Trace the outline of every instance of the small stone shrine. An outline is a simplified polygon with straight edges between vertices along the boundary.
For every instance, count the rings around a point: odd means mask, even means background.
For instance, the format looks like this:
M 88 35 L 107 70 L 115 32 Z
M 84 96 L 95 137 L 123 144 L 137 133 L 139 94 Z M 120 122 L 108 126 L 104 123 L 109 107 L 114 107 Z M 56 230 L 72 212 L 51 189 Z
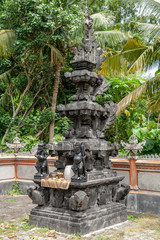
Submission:
M 124 199 L 129 190 L 119 183 L 124 177 L 117 176 L 116 172 L 112 171 L 111 164 L 108 156 L 117 156 L 119 145 L 115 143 L 111 144 L 104 140 L 104 131 L 108 129 L 115 119 L 117 107 L 111 100 L 103 107 L 96 102 L 96 96 L 103 93 L 107 90 L 108 84 L 103 76 L 97 74 L 95 70 L 101 70 L 101 65 L 105 58 L 101 55 L 103 50 L 99 49 L 99 44 L 95 43 L 94 31 L 92 27 L 93 21 L 89 16 L 86 8 L 85 19 L 85 38 L 82 39 L 83 45 L 75 49 L 75 55 L 71 65 L 75 70 L 72 73 L 68 72 L 65 76 L 67 81 L 74 83 L 77 87 L 77 93 L 72 96 L 72 102 L 66 105 L 59 105 L 58 110 L 61 116 L 67 116 L 73 123 L 69 130 L 63 133 L 63 139 L 57 145 L 53 144 L 48 144 L 49 152 L 52 156 L 59 156 L 54 166 L 58 169 L 53 173 L 48 173 L 46 146 L 41 142 L 36 155 L 38 162 L 36 166 L 38 172 L 34 177 L 35 187 L 28 188 L 28 194 L 38 206 L 31 211 L 29 220 L 30 224 L 42 227 L 47 227 L 60 232 L 69 233 L 77 233 L 86 234 L 126 220 L 126 207 L 118 201 Z M 66 172 L 66 168 L 70 169 L 69 173 L 70 177 L 65 178 Z

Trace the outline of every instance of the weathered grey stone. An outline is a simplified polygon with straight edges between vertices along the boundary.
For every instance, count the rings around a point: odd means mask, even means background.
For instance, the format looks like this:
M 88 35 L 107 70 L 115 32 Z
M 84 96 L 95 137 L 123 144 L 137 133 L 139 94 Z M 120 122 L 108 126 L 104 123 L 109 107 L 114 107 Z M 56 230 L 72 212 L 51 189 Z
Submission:
M 66 73 L 65 75 L 68 81 L 75 83 L 77 87 L 77 93 L 72 98 L 72 102 L 65 105 L 60 105 L 57 107 L 61 116 L 67 116 L 73 123 L 72 127 L 63 134 L 63 139 L 56 145 L 51 143 L 48 145 L 49 151 L 53 156 L 58 155 L 58 159 L 55 164 L 56 171 L 63 173 L 66 166 L 71 164 L 74 174 L 71 178 L 70 186 L 67 190 L 63 189 L 47 188 L 49 195 L 48 201 L 38 200 L 44 204 L 32 210 L 30 217 L 30 224 L 52 228 L 58 231 L 68 233 L 79 233 L 84 234 L 126 220 L 126 210 L 124 205 L 113 202 L 113 190 L 123 178 L 117 176 L 116 172 L 112 171 L 111 161 L 109 160 L 109 156 L 114 156 L 118 154 L 119 144 L 111 144 L 103 139 L 104 135 L 104 131 L 108 129 L 113 123 L 116 116 L 117 105 L 111 101 L 107 102 L 104 107 L 96 102 L 96 96 L 106 91 L 108 86 L 104 77 L 94 72 L 94 68 L 101 69 L 101 65 L 105 58 L 101 55 L 103 51 L 99 49 L 99 44 L 94 42 L 96 38 L 93 35 L 93 31 L 92 27 L 93 21 L 86 12 L 85 24 L 86 28 L 85 33 L 86 38 L 82 40 L 83 45 L 75 49 L 75 56 L 71 64 L 75 70 L 71 73 Z M 124 188 L 119 192 L 121 194 L 121 199 L 125 192 Z M 35 182 L 40 185 L 40 180 L 34 179 Z M 118 193 L 114 200 L 118 202 Z M 41 188 L 33 191 L 40 191 Z
M 41 178 L 45 176 L 45 175 L 49 173 L 47 158 L 49 155 L 49 154 L 46 150 L 46 145 L 42 142 L 41 141 L 38 145 L 38 148 L 35 156 L 38 160 L 35 167 L 37 169 L 37 173 L 33 176 L 36 178 Z
M 55 229 L 57 231 L 67 233 L 75 233 L 86 234 L 89 232 L 95 231 L 120 222 L 126 221 L 126 209 L 124 205 L 123 204 L 115 203 L 109 203 L 106 205 L 102 205 L 101 208 L 94 208 L 79 212 L 74 211 L 70 210 L 66 211 L 64 209 L 58 208 L 43 208 L 37 207 L 32 210 L 30 216 L 30 224 L 35 225 L 39 227 L 47 227 L 51 229 Z
M 147 213 L 158 214 L 160 215 L 160 194 L 155 192 L 148 194 L 141 192 L 137 192 L 132 193 L 132 192 L 128 194 L 127 199 L 127 210 L 130 211 L 145 212 Z
M 83 191 L 79 191 L 77 192 L 72 196 L 70 197 L 69 202 L 69 207 L 71 210 L 78 211 L 82 211 L 87 209 L 88 207 L 89 198 L 88 198 L 87 194 Z
M 46 205 L 44 204 L 47 203 L 48 201 L 48 190 L 41 187 L 41 188 L 36 187 L 38 186 L 30 186 L 27 190 L 27 192 L 28 196 L 32 199 L 34 204 L 38 204 L 40 206 Z
M 125 202 L 125 199 L 128 194 L 130 190 L 130 186 L 126 184 L 121 184 L 117 185 L 114 189 L 113 187 L 113 201 L 115 202 L 119 202 L 124 200 Z

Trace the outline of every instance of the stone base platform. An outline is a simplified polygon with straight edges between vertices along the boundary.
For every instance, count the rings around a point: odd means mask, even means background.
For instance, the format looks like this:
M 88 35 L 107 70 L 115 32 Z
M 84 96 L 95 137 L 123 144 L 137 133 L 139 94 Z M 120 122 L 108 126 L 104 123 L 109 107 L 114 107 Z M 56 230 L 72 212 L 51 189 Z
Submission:
M 49 207 L 37 207 L 33 209 L 30 214 L 29 221 L 30 224 L 40 227 L 46 227 L 50 229 L 54 229 L 59 232 L 71 234 L 75 233 L 79 233 L 83 235 L 112 225 L 126 221 L 127 217 L 126 212 L 126 208 L 123 204 L 111 202 L 106 205 L 94 207 L 89 209 L 85 211 L 78 212 L 66 209 Z

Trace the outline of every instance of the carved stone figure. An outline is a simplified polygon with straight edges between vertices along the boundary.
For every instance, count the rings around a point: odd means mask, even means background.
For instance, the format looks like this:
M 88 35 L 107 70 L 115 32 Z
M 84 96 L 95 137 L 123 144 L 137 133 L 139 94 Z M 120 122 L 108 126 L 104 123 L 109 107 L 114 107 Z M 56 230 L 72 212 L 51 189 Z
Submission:
M 35 177 L 43 177 L 47 174 L 49 173 L 48 166 L 47 158 L 49 154 L 46 150 L 46 146 L 42 141 L 38 144 L 38 148 L 35 156 L 38 160 L 35 166 L 35 168 L 36 168 L 38 172 L 35 175 Z
M 114 187 L 112 193 L 114 203 L 115 202 L 120 202 L 124 200 L 125 200 L 126 197 L 130 190 L 130 186 L 126 184 L 123 183 L 123 184 L 118 185 Z
M 74 173 L 74 176 L 72 178 L 73 181 L 87 181 L 86 171 L 85 166 L 85 161 L 86 157 L 84 149 L 84 144 L 82 143 L 77 143 L 74 145 L 74 149 L 73 164 L 72 169 Z
M 84 191 L 80 191 L 76 192 L 73 196 L 70 197 L 69 202 L 69 207 L 71 210 L 78 211 L 82 211 L 87 209 L 88 205 L 89 199 L 87 195 Z
M 32 199 L 34 204 L 38 204 L 40 206 L 46 205 L 44 204 L 47 203 L 48 199 L 48 190 L 44 188 L 39 188 L 35 186 L 32 186 L 28 188 L 27 191 L 28 196 Z

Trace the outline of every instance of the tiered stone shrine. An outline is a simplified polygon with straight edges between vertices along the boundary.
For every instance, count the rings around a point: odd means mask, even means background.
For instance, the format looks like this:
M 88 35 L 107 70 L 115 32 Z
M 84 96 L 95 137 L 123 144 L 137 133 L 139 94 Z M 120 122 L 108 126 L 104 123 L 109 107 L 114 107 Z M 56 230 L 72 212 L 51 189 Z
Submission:
M 95 43 L 94 32 L 92 26 L 93 22 L 86 10 L 85 17 L 85 39 L 82 39 L 83 45 L 75 49 L 75 55 L 71 65 L 75 69 L 72 73 L 68 72 L 65 76 L 67 81 L 75 83 L 77 87 L 77 93 L 72 98 L 72 102 L 66 105 L 60 105 L 57 107 L 61 116 L 67 116 L 73 123 L 69 130 L 63 133 L 63 140 L 56 145 L 49 144 L 50 155 L 57 155 L 58 159 L 54 166 L 57 168 L 57 173 L 64 173 L 66 166 L 70 166 L 73 172 L 68 189 L 57 188 L 53 187 L 45 187 L 41 185 L 41 179 L 45 178 L 47 173 L 40 176 L 35 175 L 34 180 L 38 187 L 28 189 L 29 195 L 38 206 L 31 211 L 30 218 L 30 224 L 37 225 L 43 227 L 48 227 L 57 231 L 67 233 L 79 233 L 84 234 L 101 229 L 113 224 L 122 222 L 126 220 L 126 207 L 118 201 L 125 198 L 126 193 L 130 190 L 124 186 L 120 187 L 119 183 L 124 177 L 118 177 L 116 172 L 112 171 L 111 164 L 108 156 L 116 156 L 119 146 L 117 143 L 112 144 L 104 140 L 104 131 L 108 129 L 115 119 L 117 107 L 111 100 L 103 107 L 96 102 L 96 96 L 103 93 L 107 90 L 108 84 L 103 76 L 97 74 L 95 70 L 101 70 L 101 65 L 105 58 L 101 55 L 103 50 L 99 49 L 99 44 Z M 52 178 L 51 172 L 49 177 Z

